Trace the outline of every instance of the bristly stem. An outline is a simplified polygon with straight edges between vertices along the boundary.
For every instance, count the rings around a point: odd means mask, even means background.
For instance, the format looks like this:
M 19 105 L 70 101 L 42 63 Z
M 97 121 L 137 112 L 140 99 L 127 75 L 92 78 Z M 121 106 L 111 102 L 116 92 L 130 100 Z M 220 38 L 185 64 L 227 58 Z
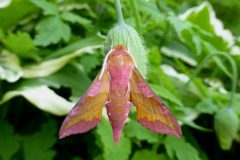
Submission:
M 133 8 L 133 12 L 136 25 L 136 30 L 140 33 L 141 32 L 140 17 L 136 3 L 136 0 L 130 0 L 131 5 Z
M 115 6 L 115 7 L 117 14 L 118 24 L 121 25 L 126 23 L 124 23 L 123 14 L 122 13 L 120 0 L 114 0 Z

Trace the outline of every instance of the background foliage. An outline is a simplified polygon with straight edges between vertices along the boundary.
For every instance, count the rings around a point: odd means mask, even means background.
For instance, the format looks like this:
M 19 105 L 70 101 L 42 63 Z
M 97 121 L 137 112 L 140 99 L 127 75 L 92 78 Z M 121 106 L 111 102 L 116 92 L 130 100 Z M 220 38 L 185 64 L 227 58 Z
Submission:
M 145 47 L 148 52 L 148 65 L 147 80 L 152 88 L 167 105 L 181 123 L 184 137 L 180 139 L 170 136 L 154 134 L 141 126 L 135 121 L 135 110 L 132 111 L 121 138 L 117 145 L 113 144 L 112 134 L 109 122 L 104 118 L 97 128 L 85 134 L 72 136 L 59 141 L 57 134 L 64 117 L 74 104 L 83 94 L 99 71 L 104 57 L 102 50 L 105 37 L 116 21 L 116 15 L 113 5 L 113 0 L 50 0 L 2 0 L 0 4 L 0 115 L 0 160 L 7 160 L 16 159 L 23 160 L 45 160 L 60 159 L 85 160 L 89 159 L 98 160 L 160 160 L 187 160 L 228 159 L 234 160 L 238 159 L 240 136 L 240 99 L 239 88 L 240 82 L 237 78 L 238 87 L 235 91 L 235 96 L 232 103 L 229 98 L 234 77 L 230 63 L 223 57 L 219 56 L 209 59 L 197 76 L 193 76 L 201 61 L 208 55 L 220 52 L 231 57 L 237 65 L 238 74 L 240 70 L 240 18 L 240 1 L 236 0 L 221 1 L 215 0 L 206 1 L 200 0 L 188 0 L 184 1 L 176 0 L 136 0 L 136 4 L 140 17 L 140 25 L 136 25 L 132 1 L 122 0 L 123 12 L 127 24 L 137 28 L 145 43 Z M 194 80 L 185 85 L 191 76 Z M 12 2 L 7 7 L 7 2 Z

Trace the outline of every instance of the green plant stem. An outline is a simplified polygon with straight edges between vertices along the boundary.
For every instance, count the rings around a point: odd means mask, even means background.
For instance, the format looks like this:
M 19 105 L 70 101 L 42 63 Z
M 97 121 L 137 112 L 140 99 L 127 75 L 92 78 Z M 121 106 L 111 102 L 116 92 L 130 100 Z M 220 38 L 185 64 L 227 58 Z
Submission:
M 136 0 L 130 0 L 130 3 L 133 9 L 134 17 L 136 26 L 136 30 L 140 33 L 141 29 L 140 21 L 140 17 L 136 3 Z
M 216 52 L 214 53 L 209 55 L 204 58 L 197 68 L 193 74 L 193 75 L 186 84 L 185 87 L 186 88 L 188 84 L 192 81 L 193 78 L 197 76 L 197 75 L 202 69 L 205 63 L 210 59 L 211 59 L 216 56 L 222 56 L 226 58 L 229 62 L 231 66 L 232 70 L 232 84 L 231 91 L 229 99 L 229 108 L 231 107 L 234 99 L 234 95 L 236 91 L 237 87 L 237 81 L 238 77 L 237 68 L 236 64 L 232 57 L 227 54 L 223 52 Z
M 117 13 L 117 17 L 118 23 L 120 25 L 126 24 L 124 23 L 123 14 L 122 13 L 120 0 L 114 0 L 115 8 Z

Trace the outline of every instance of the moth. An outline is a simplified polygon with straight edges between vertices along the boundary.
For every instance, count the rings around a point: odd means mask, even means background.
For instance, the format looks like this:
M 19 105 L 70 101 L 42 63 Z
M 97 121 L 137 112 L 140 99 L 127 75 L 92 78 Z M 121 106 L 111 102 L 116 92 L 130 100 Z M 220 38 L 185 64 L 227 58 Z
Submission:
M 102 69 L 82 98 L 77 103 L 73 108 L 65 119 L 61 127 L 59 135 L 60 139 L 73 134 L 84 133 L 95 127 L 100 123 L 102 116 L 102 112 L 103 106 L 106 106 L 107 114 L 112 127 L 114 142 L 117 143 L 121 135 L 124 126 L 132 105 L 136 107 L 136 118 L 139 123 L 153 132 L 165 134 L 171 134 L 180 137 L 182 134 L 181 129 L 177 121 L 160 99 L 157 97 L 147 84 L 138 70 L 134 59 L 126 48 L 121 45 L 117 45 L 106 55 Z

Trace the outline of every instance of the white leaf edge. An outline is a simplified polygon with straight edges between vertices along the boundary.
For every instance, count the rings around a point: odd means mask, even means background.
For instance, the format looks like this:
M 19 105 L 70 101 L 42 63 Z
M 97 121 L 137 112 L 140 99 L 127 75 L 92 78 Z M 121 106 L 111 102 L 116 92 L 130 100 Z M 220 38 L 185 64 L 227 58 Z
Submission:
M 74 105 L 74 103 L 70 102 L 56 94 L 54 91 L 47 87 L 48 86 L 42 85 L 44 86 L 32 87 L 27 87 L 21 90 L 16 90 L 7 92 L 0 101 L 0 104 L 2 104 L 14 97 L 18 96 L 22 96 L 27 99 L 27 100 L 38 108 L 42 110 L 58 116 L 66 115 L 71 109 Z
M 161 48 L 161 52 L 165 55 L 166 55 L 170 57 L 174 57 L 178 58 L 192 66 L 196 66 L 197 64 L 196 60 L 184 54 L 180 51 L 166 46 L 164 46 Z
M 41 63 L 27 66 L 23 68 L 23 78 L 31 78 L 44 77 L 52 74 L 56 72 L 66 65 L 69 61 L 76 57 L 81 55 L 84 53 L 90 53 L 95 49 L 100 48 L 103 46 L 101 45 L 92 45 L 94 46 L 90 46 L 82 48 L 74 52 L 64 56 L 46 61 L 45 61 Z
M 224 29 L 223 23 L 218 19 L 217 18 L 212 6 L 211 5 L 209 2 L 203 2 L 202 4 L 196 7 L 191 8 L 187 10 L 187 11 L 182 14 L 178 15 L 179 19 L 183 20 L 187 20 L 188 16 L 192 14 L 192 13 L 196 13 L 201 12 L 204 8 L 208 7 L 207 8 L 210 12 L 210 23 L 213 27 L 216 35 L 220 37 L 225 41 L 227 42 L 229 48 L 230 47 L 234 44 L 234 39 L 233 35 L 230 30 L 226 29 Z
M 14 54 L 9 52 L 10 51 L 4 50 L 0 53 L 0 80 L 5 80 L 11 83 L 18 81 L 21 77 L 23 73 L 22 72 L 22 67 L 21 67 L 19 58 Z
M 186 75 L 181 73 L 179 73 L 171 66 L 166 64 L 163 64 L 162 66 L 161 64 L 161 68 L 164 73 L 169 76 L 173 78 L 175 78 L 184 83 L 187 83 L 188 82 L 190 78 Z
M 0 0 L 0 8 L 5 8 L 9 6 L 11 4 L 12 0 Z

